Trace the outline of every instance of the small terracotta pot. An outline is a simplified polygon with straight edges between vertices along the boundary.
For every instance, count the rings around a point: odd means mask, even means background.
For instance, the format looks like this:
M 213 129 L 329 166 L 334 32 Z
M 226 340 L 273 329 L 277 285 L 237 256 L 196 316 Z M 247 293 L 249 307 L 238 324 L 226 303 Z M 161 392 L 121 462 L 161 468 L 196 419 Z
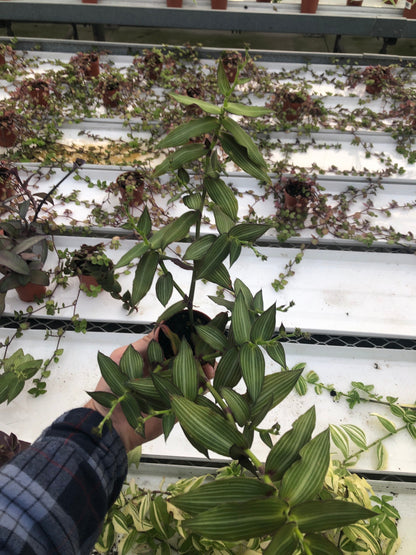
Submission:
M 382 83 L 376 82 L 372 84 L 367 84 L 365 88 L 366 92 L 373 95 L 378 94 L 381 92 L 382 88 Z
M 13 186 L 13 181 L 10 176 L 8 168 L 0 167 L 0 203 L 11 197 L 15 194 Z M 0 206 L 0 213 L 5 209 Z
M 346 3 L 347 6 L 353 6 L 357 7 L 362 6 L 363 0 L 347 0 Z
M 0 66 L 3 65 L 5 65 L 6 62 L 4 54 L 0 53 Z
M 82 0 L 82 3 L 91 4 L 97 4 L 98 2 L 98 0 Z
M 89 53 L 91 54 L 86 54 L 85 59 L 85 65 L 82 66 L 82 70 L 84 74 L 87 79 L 98 76 L 100 72 L 99 61 L 98 55 L 94 53 Z
M 176 8 L 182 8 L 182 4 L 183 4 L 182 0 L 166 0 L 166 3 L 167 7 Z
M 113 108 L 117 107 L 120 103 L 120 87 L 118 83 L 113 85 L 109 86 L 104 90 L 103 97 L 103 103 L 105 107 L 109 108 Z
M 297 120 L 301 117 L 302 113 L 302 109 L 305 102 L 303 98 L 293 95 L 293 97 L 289 97 L 283 101 L 282 111 L 287 121 L 291 122 Z
M 284 207 L 288 210 L 293 212 L 302 213 L 306 212 L 308 200 L 306 197 L 298 196 L 293 196 L 289 194 L 285 189 L 284 191 Z
M 48 105 L 50 92 L 49 89 L 49 84 L 45 81 L 40 81 L 33 84 L 29 84 L 29 93 L 34 105 L 46 107 Z
M 238 64 L 241 59 L 240 55 L 236 52 L 227 52 L 222 55 L 221 59 L 223 64 L 223 67 L 229 82 L 232 83 L 234 82 L 237 74 Z
M 33 302 L 37 300 L 42 301 L 46 293 L 46 288 L 44 285 L 40 285 L 32 283 L 28 283 L 27 285 L 21 286 L 16 287 L 16 290 L 20 299 L 25 302 Z
M 318 5 L 319 0 L 301 0 L 301 13 L 312 14 L 316 13 Z
M 9 126 L 11 127 L 6 128 L 4 127 L 0 127 L 0 146 L 2 147 L 9 148 L 14 146 L 17 140 L 17 134 L 13 124 Z
M 407 18 L 408 19 L 416 19 L 416 4 L 412 4 L 411 2 L 406 1 L 404 10 L 403 11 L 403 17 Z
M 227 8 L 227 0 L 211 0 L 211 8 L 215 10 L 226 10 Z
M 123 202 L 127 202 L 130 207 L 139 206 L 143 203 L 144 181 L 143 175 L 137 171 L 130 171 L 122 174 L 117 178 L 116 183 L 120 193 Z M 126 191 L 126 186 L 131 186 L 135 188 L 130 192 Z
M 78 277 L 81 284 L 85 285 L 88 290 L 91 291 L 91 286 L 95 286 L 95 287 L 99 285 L 97 281 L 93 276 L 83 275 L 79 275 Z

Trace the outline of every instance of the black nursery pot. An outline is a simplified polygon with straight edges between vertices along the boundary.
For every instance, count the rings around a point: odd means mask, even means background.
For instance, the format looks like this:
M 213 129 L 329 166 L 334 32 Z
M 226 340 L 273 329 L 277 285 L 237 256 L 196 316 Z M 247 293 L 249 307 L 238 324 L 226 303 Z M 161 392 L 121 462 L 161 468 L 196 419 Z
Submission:
M 185 337 L 189 345 L 193 348 L 192 336 L 195 332 L 189 318 L 189 313 L 188 309 L 183 311 L 179 312 L 167 320 L 163 322 L 163 326 L 166 326 L 181 339 Z M 170 358 L 174 355 L 169 337 L 164 332 L 162 326 L 159 331 L 158 341 L 163 351 L 166 358 Z M 209 323 L 211 319 L 203 313 L 197 311 L 193 311 L 195 325 L 205 325 Z

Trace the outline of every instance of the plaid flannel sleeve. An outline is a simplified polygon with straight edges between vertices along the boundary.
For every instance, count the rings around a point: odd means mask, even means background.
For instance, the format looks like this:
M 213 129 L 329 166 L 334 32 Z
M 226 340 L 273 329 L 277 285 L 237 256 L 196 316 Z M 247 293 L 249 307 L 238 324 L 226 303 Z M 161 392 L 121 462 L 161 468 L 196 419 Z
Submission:
M 47 555 L 85 554 L 90 553 L 99 534 L 105 514 L 118 496 L 127 473 L 127 459 L 125 449 L 117 433 L 106 426 L 101 438 L 92 432 L 102 419 L 100 414 L 89 409 L 80 408 L 69 411 L 56 420 L 28 449 L 17 456 L 0 470 L 0 553 L 4 554 Z

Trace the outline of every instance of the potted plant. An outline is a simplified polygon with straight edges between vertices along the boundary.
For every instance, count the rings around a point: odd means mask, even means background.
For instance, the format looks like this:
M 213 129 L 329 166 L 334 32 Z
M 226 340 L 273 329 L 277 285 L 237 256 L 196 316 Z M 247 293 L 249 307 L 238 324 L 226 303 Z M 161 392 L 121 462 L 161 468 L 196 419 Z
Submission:
M 75 56 L 71 57 L 70 62 L 75 69 L 80 73 L 87 79 L 98 76 L 100 72 L 99 59 L 98 53 L 94 52 L 78 52 Z
M 0 161 L 0 212 L 6 211 L 6 207 L 2 206 L 1 205 L 3 203 L 18 192 L 18 182 L 15 175 L 14 169 L 5 159 Z
M 93 245 L 82 244 L 80 248 L 70 252 L 67 249 L 63 255 L 65 259 L 64 273 L 71 276 L 77 276 L 84 290 L 91 292 L 100 286 L 105 290 L 110 291 L 120 290 L 114 274 L 114 265 L 112 261 L 105 253 L 105 245 L 102 243 Z
M 227 8 L 227 0 L 211 0 L 211 8 L 214 10 L 226 10 Z
M 50 92 L 50 84 L 47 80 L 40 78 L 36 78 L 34 79 L 28 80 L 23 83 L 23 87 L 27 90 L 30 97 L 34 105 L 44 107 L 48 105 Z
M 120 193 L 122 201 L 132 207 L 140 206 L 143 202 L 143 197 L 145 181 L 144 174 L 137 170 L 125 172 L 119 175 L 113 187 L 116 190 Z
M 6 107 L 0 106 L 0 146 L 7 148 L 13 147 L 17 140 L 17 133 L 16 122 L 18 118 L 14 110 L 10 109 Z
M 320 0 L 301 0 L 301 13 L 309 14 L 313 14 L 316 13 L 319 1 Z
M 221 56 L 221 61 L 223 65 L 225 73 L 230 83 L 233 83 L 236 77 L 238 68 L 241 62 L 242 58 L 241 54 L 238 52 L 223 52 Z
M 16 289 L 19 296 L 24 302 L 32 302 L 37 299 L 42 299 L 46 293 L 46 287 L 49 283 L 49 275 L 43 268 L 48 252 L 48 244 L 46 236 L 38 222 L 42 208 L 46 202 L 52 202 L 52 196 L 54 192 L 64 180 L 83 164 L 83 160 L 77 159 L 72 168 L 47 194 L 33 195 L 29 189 L 30 176 L 23 181 L 15 167 L 9 168 L 9 173 L 17 184 L 23 200 L 16 205 L 8 201 L 7 208 L 16 218 L 0 221 L 0 228 L 3 233 L 0 237 L 0 273 L 4 275 L 0 280 L 0 313 L 4 312 L 5 295 L 11 289 Z
M 403 12 L 403 17 L 404 17 L 408 19 L 416 19 L 416 6 L 415 2 L 406 0 L 405 5 Z
M 374 66 L 367 66 L 361 74 L 366 86 L 366 92 L 373 95 L 378 94 L 385 88 L 391 85 L 397 84 L 396 80 L 392 73 L 391 68 L 385 66 L 378 65 Z
M 290 211 L 304 214 L 307 210 L 308 202 L 315 196 L 316 182 L 314 178 L 300 174 L 295 175 L 282 176 L 279 183 L 279 188 L 283 190 L 284 196 L 284 208 Z
M 131 294 L 134 306 L 145 297 L 155 280 L 156 296 L 165 309 L 158 319 L 159 331 L 166 321 L 185 310 L 188 334 L 167 329 L 170 351 L 166 352 L 154 337 L 149 344 L 146 361 L 130 345 L 118 364 L 102 353 L 97 354 L 100 371 L 113 392 L 90 392 L 92 399 L 108 408 L 108 413 L 98 427 L 98 434 L 119 404 L 131 425 L 143 436 L 146 420 L 160 417 L 167 438 L 177 420 L 194 447 L 206 456 L 211 451 L 239 462 L 238 468 L 226 479 L 192 488 L 188 493 L 171 497 L 170 503 L 186 514 L 181 524 L 184 531 L 181 552 L 195 550 L 194 538 L 203 537 L 215 541 L 231 542 L 253 538 L 264 545 L 265 553 L 273 554 L 284 545 L 287 553 L 304 552 L 336 553 L 335 541 L 324 530 L 341 528 L 359 520 L 370 518 L 376 514 L 360 504 L 322 493 L 330 462 L 329 429 L 312 438 L 316 411 L 310 407 L 274 445 L 271 438 L 278 433 L 279 426 L 260 427 L 264 418 L 294 387 L 302 372 L 300 368 L 288 369 L 276 324 L 276 304 L 264 308 L 262 292 L 252 293 L 241 279 L 232 280 L 227 265 L 235 264 L 243 248 L 250 248 L 270 227 L 265 224 L 239 222 L 238 201 L 233 191 L 220 177 L 224 167 L 218 154 L 220 148 L 233 163 L 263 184 L 271 184 L 266 163 L 252 139 L 234 119 L 234 114 L 251 118 L 269 113 L 267 109 L 239 103 L 234 96 L 239 77 L 230 85 L 221 60 L 218 65 L 218 88 L 224 99 L 220 106 L 184 95 L 171 94 L 172 98 L 186 106 L 196 103 L 207 115 L 182 124 L 159 142 L 159 148 L 169 150 L 164 161 L 155 168 L 154 177 L 177 171 L 183 186 L 182 200 L 187 210 L 163 227 L 154 230 L 147 207 L 133 225 L 140 241 L 121 258 L 116 267 L 123 267 L 138 259 Z M 209 295 L 219 311 L 206 323 L 200 321 L 195 309 L 203 292 L 202 281 L 220 287 L 223 294 Z M 258 433 L 270 450 L 266 460 L 261 462 L 252 450 L 253 437 Z M 206 234 L 201 226 L 208 206 L 213 207 L 215 224 Z M 284 369 L 265 376 L 266 355 Z M 189 275 L 187 290 L 174 277 L 177 266 Z M 209 144 L 189 143 L 190 139 L 205 133 L 213 135 Z M 212 383 L 203 370 L 216 364 L 215 376 Z M 190 181 L 189 167 L 197 171 L 198 180 Z M 184 239 L 189 239 L 180 252 L 173 246 Z M 180 300 L 170 304 L 174 290 Z M 212 394 L 209 400 L 203 394 L 205 388 Z M 242 389 L 235 389 L 240 382 Z
M 182 8 L 182 4 L 183 4 L 182 0 L 166 0 L 166 3 L 167 7 L 178 8 Z

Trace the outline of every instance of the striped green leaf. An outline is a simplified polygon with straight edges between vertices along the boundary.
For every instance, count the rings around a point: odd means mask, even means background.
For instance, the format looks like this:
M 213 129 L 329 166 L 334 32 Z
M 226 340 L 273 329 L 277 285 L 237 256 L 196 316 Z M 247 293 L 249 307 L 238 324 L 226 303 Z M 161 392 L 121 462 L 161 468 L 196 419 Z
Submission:
M 251 500 L 244 503 L 233 503 L 223 504 L 208 510 L 193 518 L 183 522 L 184 526 L 205 537 L 225 541 L 235 541 L 263 536 L 275 532 L 286 520 L 285 512 L 287 505 L 281 500 L 275 497 L 269 497 L 260 499 Z
M 170 500 L 175 506 L 191 515 L 194 515 L 218 506 L 219 504 L 230 503 L 241 503 L 275 494 L 276 490 L 271 486 L 255 478 L 237 477 L 231 479 L 221 479 L 210 482 L 183 494 L 174 497 Z
M 213 210 L 216 226 L 218 230 L 221 234 L 228 233 L 230 229 L 234 226 L 234 221 L 221 210 L 219 206 L 215 205 L 213 208 Z
M 142 242 L 136 245 L 120 258 L 120 259 L 115 266 L 115 268 L 119 268 L 127 265 L 131 262 L 136 258 L 140 258 L 145 252 L 149 250 L 149 245 Z
M 230 237 L 235 237 L 241 241 L 245 241 L 254 242 L 266 232 L 271 226 L 264 224 L 260 224 L 242 223 L 244 224 L 239 224 L 230 229 L 229 233 Z
M 201 279 L 205 278 L 210 280 L 211 273 L 217 269 L 224 259 L 228 256 L 229 250 L 229 237 L 225 234 L 221 234 L 209 248 L 206 254 L 199 262 L 197 266 L 197 278 Z
M 223 65 L 222 60 L 219 60 L 219 62 L 217 66 L 217 81 L 219 90 L 222 95 L 227 96 L 229 95 L 231 90 L 231 86 L 230 84 Z
M 236 142 L 247 149 L 247 152 L 251 160 L 258 165 L 267 169 L 267 165 L 264 159 L 259 150 L 251 138 L 242 128 L 239 124 L 230 118 L 226 117 L 222 119 L 222 123 L 225 128 L 234 138 Z
M 264 555 L 293 555 L 296 551 L 297 546 L 298 548 L 298 538 L 296 534 L 296 529 L 297 527 L 295 522 L 289 522 L 283 525 L 273 537 L 272 540 L 265 551 L 264 550 Z
M 340 450 L 345 459 L 349 454 L 349 442 L 348 437 L 344 430 L 339 426 L 334 425 L 330 425 L 329 427 L 331 435 L 331 438 L 336 447 Z
M 302 503 L 292 508 L 290 514 L 296 521 L 298 526 L 303 533 L 319 532 L 349 525 L 361 520 L 370 518 L 378 514 L 358 504 L 352 502 L 334 499 L 324 501 L 319 500 Z
M 109 357 L 98 351 L 97 359 L 102 377 L 104 378 L 110 388 L 115 394 L 119 396 L 123 395 L 126 390 L 126 386 L 125 386 L 127 379 L 125 375 L 121 371 L 118 365 Z
M 147 348 L 147 357 L 149 361 L 150 364 L 157 364 L 161 363 L 164 359 L 164 354 L 162 349 L 160 345 L 156 340 L 152 339 L 149 344 Z
M 123 354 L 120 361 L 120 370 L 125 374 L 131 379 L 140 378 L 143 376 L 144 362 L 142 357 L 140 353 L 134 349 L 132 345 L 129 345 Z
M 222 417 L 208 408 L 197 405 L 184 397 L 173 396 L 171 402 L 175 413 L 181 425 L 187 434 L 206 448 L 224 456 L 230 456 L 230 449 L 235 445 L 239 447 L 246 448 L 246 444 L 244 438 L 240 432 Z
M 161 496 L 155 496 L 149 506 L 149 518 L 152 525 L 157 534 L 163 538 L 168 539 L 174 534 L 169 524 L 172 518 L 170 514 L 167 509 L 167 501 Z
M 253 300 L 253 296 L 250 290 L 247 286 L 241 279 L 237 278 L 236 277 L 234 284 L 235 295 L 237 295 L 241 292 L 245 300 L 246 304 L 248 308 L 252 308 Z
M 152 249 L 164 249 L 168 245 L 173 242 L 179 241 L 185 238 L 188 234 L 191 226 L 195 224 L 198 216 L 197 211 L 191 211 L 184 214 L 154 234 L 150 241 Z
M 357 543 L 357 539 L 360 543 L 365 542 L 369 547 L 373 553 L 380 554 L 380 548 L 378 540 L 370 531 L 367 527 L 361 524 L 352 524 L 343 528 L 343 533 L 345 536 L 345 540 L 347 539 L 352 542 Z M 343 548 L 345 543 L 341 540 L 340 547 Z M 346 553 L 343 550 L 342 553 Z
M 92 392 L 87 392 L 89 396 L 104 407 L 109 408 L 111 407 L 113 402 L 118 399 L 118 397 L 112 393 L 108 392 L 100 391 L 90 391 Z
M 250 117 L 258 117 L 264 115 L 270 114 L 272 112 L 269 108 L 254 106 L 249 106 L 239 103 L 228 102 L 226 107 L 226 111 L 233 114 L 245 116 Z
M 173 375 L 173 382 L 180 390 L 187 399 L 194 400 L 197 395 L 199 379 L 197 364 L 191 348 L 185 338 L 182 339 L 178 355 L 174 359 L 172 375 Z
M 232 135 L 225 133 L 221 133 L 219 138 L 220 138 L 221 145 L 226 153 L 235 164 L 245 172 L 259 180 L 259 181 L 269 183 L 270 179 L 265 169 L 254 162 L 248 157 L 247 149 L 236 142 Z
M 266 351 L 268 355 L 284 369 L 288 368 L 287 367 L 285 353 L 284 349 L 281 343 L 277 339 L 270 345 L 266 346 Z
M 218 414 L 223 418 L 224 414 L 218 405 L 217 405 L 212 401 L 205 396 L 200 394 L 196 397 L 196 401 L 195 401 L 197 405 L 202 406 L 208 408 Z
M 121 402 L 121 406 L 123 413 L 131 427 L 136 428 L 138 421 L 141 417 L 141 409 L 139 404 L 135 397 L 129 392 L 125 394 L 125 395 Z
M 254 295 L 253 300 L 253 309 L 258 312 L 263 312 L 264 308 L 263 299 L 263 294 L 261 290 L 260 290 Z
M 8 386 L 7 397 L 7 403 L 9 404 L 12 400 L 16 398 L 23 389 L 25 385 L 25 380 L 19 377 L 12 373 L 13 379 L 9 384 Z
M 314 555 L 343 555 L 343 551 L 337 547 L 325 537 L 321 535 L 317 534 L 309 534 L 304 537 L 304 542 L 309 548 Z
M 162 427 L 165 441 L 167 440 L 176 422 L 175 414 L 171 413 L 165 413 L 162 418 Z
M 233 348 L 225 353 L 219 362 L 216 370 L 213 383 L 215 388 L 219 389 L 222 387 L 234 387 L 241 380 L 241 368 L 239 362 L 239 357 L 237 349 Z
M 239 292 L 236 297 L 233 313 L 231 319 L 233 335 L 236 343 L 242 345 L 250 340 L 250 334 L 251 324 L 250 317 L 247 305 L 242 292 Z
M 265 472 L 269 474 L 274 481 L 280 480 L 286 471 L 299 457 L 300 450 L 310 441 L 312 433 L 314 429 L 316 420 L 315 408 L 313 405 L 307 412 L 299 417 L 292 425 L 292 429 L 286 432 L 272 448 L 267 458 L 265 468 Z
M 377 470 L 381 470 L 385 468 L 386 464 L 387 456 L 387 452 L 382 442 L 381 441 L 377 443 L 376 453 L 377 455 Z
M 217 296 L 208 296 L 208 298 L 214 302 L 216 304 L 220 306 L 224 306 L 228 310 L 232 311 L 234 306 L 234 302 Z
M 263 419 L 269 410 L 270 410 L 280 403 L 290 392 L 294 387 L 301 374 L 301 370 L 295 371 L 288 371 L 276 373 L 265 376 L 263 388 L 257 399 L 257 400 L 252 409 L 251 415 L 252 419 L 252 425 L 257 426 Z
M 224 350 L 227 344 L 227 340 L 223 333 L 219 329 L 214 326 L 207 325 L 205 326 L 196 326 L 196 330 L 199 337 L 206 343 L 211 347 L 216 350 L 220 351 Z
M 204 180 L 204 185 L 210 197 L 221 209 L 228 217 L 235 221 L 237 218 L 238 206 L 238 202 L 234 193 L 228 185 L 221 179 L 206 176 Z
M 390 420 L 377 413 L 369 413 L 373 416 L 376 416 L 379 421 L 386 430 L 390 433 L 396 433 L 397 431 L 395 424 Z
M 173 291 L 173 279 L 172 274 L 170 272 L 161 275 L 158 279 L 156 283 L 156 294 L 159 301 L 164 307 L 168 303 L 172 295 Z
M 162 149 L 179 146 L 188 142 L 191 138 L 199 136 L 206 133 L 212 133 L 217 131 L 219 127 L 219 121 L 215 118 L 207 116 L 207 117 L 195 119 L 178 126 L 157 144 L 156 147 Z
M 171 395 L 180 395 L 182 394 L 180 390 L 177 386 L 173 384 L 171 380 L 166 378 L 163 374 L 163 376 L 159 373 L 155 373 L 151 373 L 151 378 L 155 387 L 159 393 L 166 405 L 170 407 L 171 404 L 170 399 Z
M 285 473 L 283 477 L 280 492 L 280 496 L 292 506 L 311 500 L 317 495 L 322 488 L 323 482 L 329 466 L 330 458 L 330 442 L 329 429 L 326 429 L 305 445 L 300 451 L 300 460 L 296 461 Z
M 275 330 L 276 316 L 276 306 L 277 305 L 273 304 L 257 318 L 252 327 L 250 333 L 251 341 L 255 343 L 262 341 L 267 341 L 271 339 L 273 334 Z
M 198 210 L 201 208 L 202 196 L 200 193 L 192 193 L 194 194 L 187 195 L 182 198 L 183 201 L 186 207 L 193 210 Z
M 242 246 L 239 240 L 234 238 L 231 238 L 230 243 L 230 256 L 229 261 L 230 267 L 234 264 L 241 254 Z
M 188 247 L 184 254 L 183 259 L 186 260 L 199 260 L 204 257 L 210 247 L 216 239 L 216 235 L 205 235 L 194 242 Z
M 170 96 L 182 104 L 186 105 L 190 105 L 195 104 L 199 107 L 206 112 L 211 114 L 218 115 L 221 113 L 221 108 L 215 105 L 199 99 L 175 93 L 170 93 Z
M 149 212 L 147 207 L 146 205 L 137 223 L 137 227 L 139 231 L 142 236 L 147 238 L 151 231 L 151 226 L 152 224 Z
M 140 394 L 140 396 L 151 401 L 158 401 L 161 397 L 158 391 L 155 386 L 151 377 L 146 377 L 138 379 L 129 380 L 128 384 L 128 388 Z
M 154 170 L 153 176 L 157 177 L 164 174 L 178 169 L 189 163 L 198 159 L 206 155 L 207 151 L 204 145 L 199 143 L 194 143 L 182 147 L 167 156 L 164 161 L 159 164 Z
M 210 282 L 214 283 L 229 290 L 232 290 L 232 286 L 231 279 L 229 273 L 224 264 L 220 263 L 216 268 L 212 270 L 207 278 Z
M 354 425 L 350 424 L 346 424 L 341 426 L 343 430 L 347 433 L 348 437 L 361 449 L 366 449 L 367 447 L 366 437 L 364 431 L 358 427 Z
M 258 397 L 263 385 L 265 372 L 265 364 L 264 357 L 260 349 L 257 345 L 250 343 L 245 343 L 240 350 L 240 363 L 242 371 L 242 375 L 249 394 L 254 403 Z
M 30 275 L 30 269 L 27 263 L 18 255 L 10 251 L 4 250 L 0 252 L 0 265 L 5 267 L 14 272 L 24 275 Z
M 241 395 L 236 392 L 232 389 L 228 388 L 221 388 L 221 394 L 231 411 L 234 418 L 239 426 L 245 426 L 249 419 L 250 414 L 250 410 L 247 402 L 245 398 Z
M 169 307 L 161 314 L 157 320 L 158 323 L 162 322 L 167 320 L 177 313 L 187 308 L 187 303 L 183 300 L 182 300 L 175 303 Z
M 131 300 L 132 304 L 135 305 L 147 294 L 152 284 L 155 273 L 156 272 L 159 260 L 159 256 L 157 252 L 153 251 L 147 251 L 142 257 L 137 265 L 132 289 Z

